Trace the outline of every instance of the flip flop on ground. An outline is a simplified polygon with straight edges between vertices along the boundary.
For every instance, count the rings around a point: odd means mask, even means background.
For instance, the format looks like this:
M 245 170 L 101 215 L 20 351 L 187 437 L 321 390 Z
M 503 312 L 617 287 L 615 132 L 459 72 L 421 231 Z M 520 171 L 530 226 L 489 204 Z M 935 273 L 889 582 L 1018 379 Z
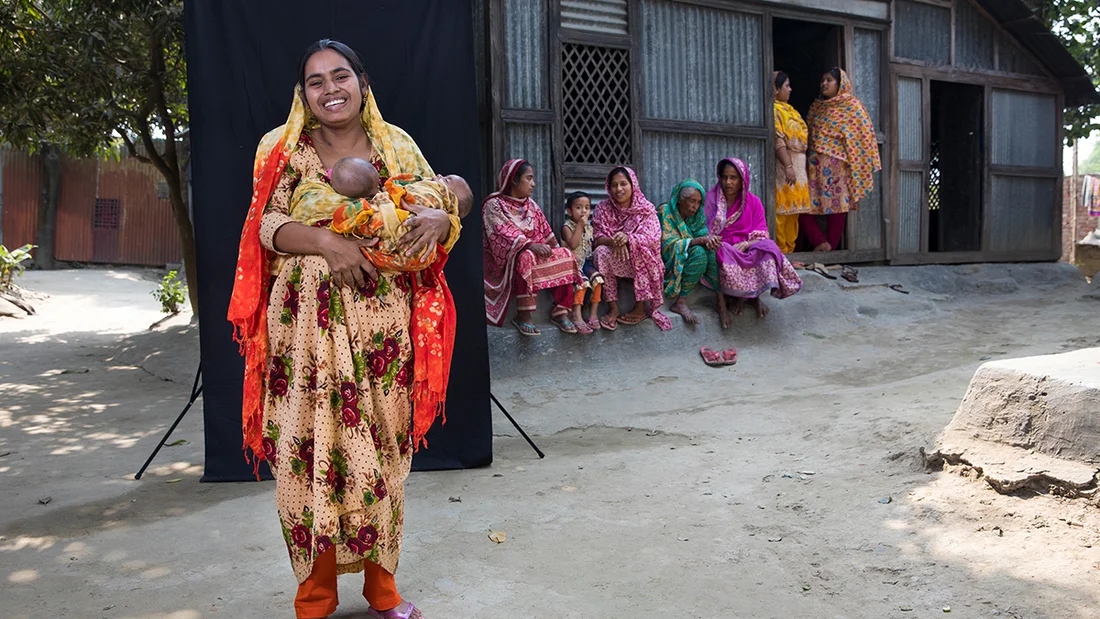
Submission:
M 564 333 L 571 334 L 577 334 L 578 332 L 576 325 L 568 318 L 564 316 L 560 317 L 552 318 L 551 321 L 557 328 Z
M 522 335 L 530 337 L 541 335 L 541 331 L 534 325 L 529 323 L 522 323 L 512 319 L 512 324 L 516 327 L 517 331 Z
M 645 320 L 648 316 L 639 316 L 630 314 L 621 315 L 617 320 L 619 324 L 630 326 L 632 325 L 636 325 Z

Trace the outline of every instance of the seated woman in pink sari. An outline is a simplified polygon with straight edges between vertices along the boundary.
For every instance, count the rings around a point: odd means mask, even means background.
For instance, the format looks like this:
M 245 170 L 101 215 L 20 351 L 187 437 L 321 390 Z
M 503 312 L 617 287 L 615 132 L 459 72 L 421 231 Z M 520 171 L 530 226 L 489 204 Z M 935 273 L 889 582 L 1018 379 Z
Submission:
M 610 172 L 605 185 L 609 198 L 600 203 L 593 217 L 595 251 L 593 255 L 597 269 L 605 278 L 604 295 L 610 310 L 600 321 L 601 327 L 614 331 L 619 324 L 635 325 L 647 318 L 647 302 L 650 315 L 661 330 L 671 330 L 671 320 L 659 311 L 663 298 L 664 263 L 661 254 L 662 229 L 655 206 L 647 200 L 640 188 L 634 171 L 627 167 L 616 167 Z M 618 301 L 618 279 L 633 279 L 636 303 L 629 313 L 621 316 Z
M 532 314 L 536 308 L 536 296 L 539 290 L 550 290 L 553 296 L 552 322 L 564 333 L 577 334 L 576 325 L 570 320 L 573 298 L 573 285 L 580 281 L 575 258 L 571 250 L 559 246 L 550 226 L 538 204 L 531 198 L 535 185 L 533 168 L 526 160 L 516 159 L 506 163 L 498 176 L 497 191 L 486 197 L 483 206 L 484 291 L 488 323 L 503 327 L 511 298 L 516 297 L 517 317 L 511 322 L 523 336 L 536 336 L 542 334 L 533 323 Z
M 732 316 L 727 304 L 726 296 L 734 298 L 733 314 L 742 314 L 745 298 L 754 307 L 758 316 L 764 318 L 769 310 L 759 297 L 770 290 L 772 296 L 779 299 L 789 297 L 800 290 L 802 283 L 793 267 L 769 236 L 764 208 L 759 198 L 750 193 L 751 178 L 748 167 L 741 159 L 726 158 L 719 162 L 718 171 L 719 182 L 707 192 L 704 206 L 708 229 L 723 240 L 717 251 L 718 273 L 718 305 L 722 329 L 729 328 L 732 322 Z

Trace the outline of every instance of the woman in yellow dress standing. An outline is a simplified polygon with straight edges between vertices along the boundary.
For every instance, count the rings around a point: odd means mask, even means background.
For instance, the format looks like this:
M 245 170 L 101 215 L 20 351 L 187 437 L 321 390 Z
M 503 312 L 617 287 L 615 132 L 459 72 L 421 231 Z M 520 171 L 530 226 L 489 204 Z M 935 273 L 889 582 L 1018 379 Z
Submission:
M 774 106 L 776 169 L 776 240 L 782 253 L 790 253 L 794 251 L 799 232 L 799 216 L 813 211 L 809 190 L 807 168 L 808 126 L 799 113 L 789 102 L 792 90 L 789 77 L 780 71 L 774 74 L 775 97 Z

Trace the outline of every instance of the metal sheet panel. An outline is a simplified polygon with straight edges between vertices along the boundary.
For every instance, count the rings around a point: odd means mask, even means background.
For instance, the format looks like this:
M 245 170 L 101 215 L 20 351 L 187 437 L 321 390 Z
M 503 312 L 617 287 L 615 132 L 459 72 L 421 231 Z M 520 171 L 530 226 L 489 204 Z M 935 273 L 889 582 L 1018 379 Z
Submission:
M 1040 76 L 1045 73 L 1026 55 L 1012 39 L 1003 35 L 999 38 L 998 47 L 999 70 L 1012 73 Z
M 898 140 L 899 156 L 902 160 L 913 161 L 923 161 L 922 88 L 922 83 L 920 79 L 898 77 Z
M 568 195 L 574 192 L 580 191 L 588 194 L 594 208 L 600 202 L 608 198 L 604 181 L 592 179 L 566 178 L 565 183 L 564 195 L 568 198 Z
M 897 251 L 900 255 L 920 252 L 922 201 L 922 191 L 923 173 L 902 171 L 899 175 L 899 202 L 898 206 L 899 218 L 897 229 L 898 238 Z
M 506 159 L 524 158 L 531 163 L 535 173 L 536 187 L 532 198 L 538 203 L 549 220 L 555 221 L 550 215 L 554 211 L 561 210 L 551 203 L 553 180 L 551 141 L 551 127 L 547 125 L 509 123 L 506 128 L 507 146 Z
M 93 258 L 93 225 L 95 201 L 97 197 L 100 165 L 107 165 L 107 162 L 84 159 L 73 159 L 62 157 L 62 178 L 56 222 L 55 247 L 55 256 L 57 260 L 77 262 L 91 262 Z
M 882 238 L 883 221 L 882 215 L 883 193 L 881 172 L 876 172 L 874 176 L 874 187 L 873 192 L 859 202 L 859 208 L 856 215 L 856 240 L 854 249 L 859 250 L 879 249 L 883 247 Z
M 944 65 L 950 64 L 951 32 L 951 9 L 921 3 L 910 0 L 895 0 L 894 29 L 895 53 L 898 57 Z
M 162 265 L 179 262 L 181 258 L 179 237 L 170 200 L 158 198 L 158 184 L 164 179 L 153 167 L 133 159 L 100 163 L 98 197 L 119 198 L 122 209 L 122 219 L 119 234 L 118 262 L 125 264 Z
M 854 93 L 866 107 L 876 127 L 880 126 L 881 120 L 880 111 L 881 107 L 882 59 L 881 32 L 856 28 L 854 37 L 855 59 L 856 65 L 853 78 Z
M 35 243 L 37 230 L 37 216 L 42 182 L 40 158 L 21 151 L 4 150 L 0 156 L 0 163 L 3 167 L 3 219 L 4 245 L 11 249 Z
M 1054 250 L 1056 246 L 1053 226 L 1054 212 L 1060 206 L 1056 197 L 1056 179 L 994 176 L 992 184 L 992 203 L 989 213 L 991 232 L 989 250 L 1005 252 L 1014 251 L 1033 251 Z
M 628 35 L 628 19 L 627 0 L 561 0 L 561 24 L 563 28 L 602 34 L 621 35 Z
M 549 109 L 548 82 L 548 21 L 546 0 L 504 0 L 505 8 L 504 12 L 505 50 L 507 73 L 505 102 L 507 107 L 531 109 Z
M 956 65 L 968 68 L 991 70 L 995 69 L 995 46 L 996 32 L 992 23 L 976 10 L 969 0 L 957 0 L 956 5 Z
M 992 105 L 993 131 L 993 163 L 999 165 L 1011 165 L 1056 168 L 1058 143 L 1056 100 L 1055 96 L 1016 91 L 994 90 Z
M 765 142 L 761 140 L 728 137 L 719 135 L 704 135 L 657 132 L 644 132 L 642 140 L 644 147 L 644 168 L 639 179 L 645 193 L 653 203 L 658 205 L 668 200 L 672 187 L 687 178 L 693 178 L 708 188 L 717 182 L 717 162 L 726 157 L 742 158 L 749 165 L 752 178 L 751 191 L 762 199 L 767 195 L 764 154 Z
M 643 0 L 641 4 L 642 95 L 643 115 L 648 118 L 742 125 L 763 126 L 762 29 L 762 17 L 662 0 Z

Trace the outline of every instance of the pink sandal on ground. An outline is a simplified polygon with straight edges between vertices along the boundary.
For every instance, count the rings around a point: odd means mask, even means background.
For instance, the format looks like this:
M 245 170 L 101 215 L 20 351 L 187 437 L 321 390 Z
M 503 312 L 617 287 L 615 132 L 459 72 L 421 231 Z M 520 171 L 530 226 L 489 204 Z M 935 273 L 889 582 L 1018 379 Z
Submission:
M 602 326 L 598 317 L 593 314 L 586 322 L 587 326 L 594 332 L 600 330 Z
M 722 351 L 721 356 L 723 365 L 733 365 L 737 364 L 738 352 L 736 348 L 730 348 Z
M 706 365 L 712 367 L 719 367 L 723 365 L 721 357 L 710 347 L 700 347 L 700 353 Z
M 584 321 L 576 321 L 573 323 L 577 334 L 593 334 L 593 329 Z
M 407 611 L 402 613 L 395 610 L 383 611 L 378 611 L 372 608 L 368 608 L 368 616 L 375 619 L 423 619 L 421 612 L 410 602 Z

